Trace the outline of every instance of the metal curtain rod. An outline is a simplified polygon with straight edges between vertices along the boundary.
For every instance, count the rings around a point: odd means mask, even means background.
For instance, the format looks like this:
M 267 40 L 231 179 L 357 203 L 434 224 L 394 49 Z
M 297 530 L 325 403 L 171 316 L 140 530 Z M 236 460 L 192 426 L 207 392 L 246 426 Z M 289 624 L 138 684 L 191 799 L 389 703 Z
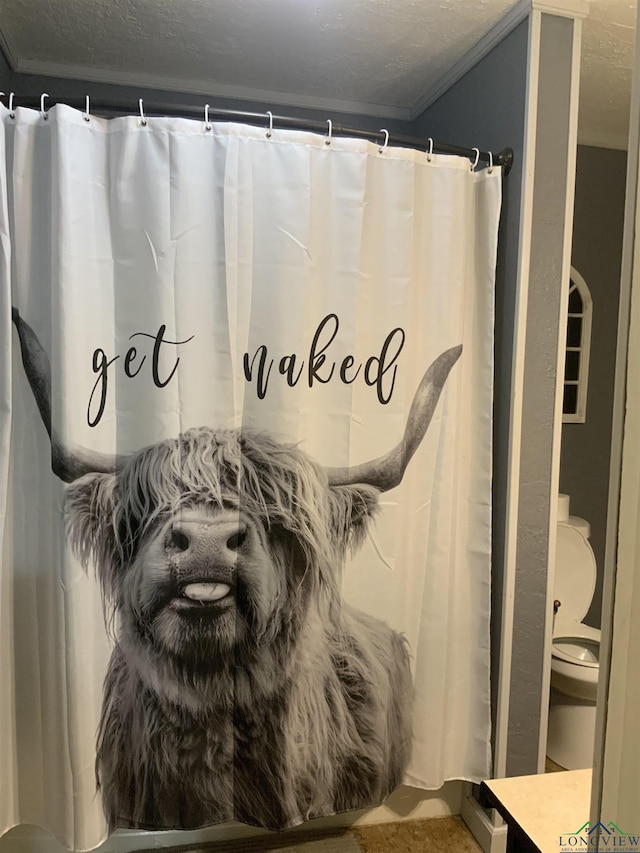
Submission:
M 204 118 L 204 107 L 144 102 L 144 112 L 146 117 L 153 115 L 193 118 Z M 269 120 L 267 113 L 259 113 L 210 108 L 208 112 L 209 120 L 235 121 L 248 124 L 268 126 Z M 273 115 L 273 129 L 281 128 L 311 131 L 321 133 L 327 133 L 327 122 L 285 116 Z M 385 143 L 387 140 L 385 131 L 368 131 L 332 122 L 331 135 L 350 137 Z M 493 165 L 503 167 L 505 176 L 509 174 L 513 163 L 513 149 L 508 147 L 496 153 L 479 151 L 479 161 L 489 164 L 493 160 Z M 136 106 L 128 107 L 114 101 L 92 99 L 90 103 L 92 113 L 123 114 L 137 112 Z M 418 149 L 426 149 L 430 140 L 420 137 L 391 133 L 388 136 L 388 143 L 397 146 Z M 433 140 L 433 153 L 447 154 L 459 156 L 474 160 L 478 150 L 439 142 Z M 47 101 L 47 110 L 56 103 L 62 103 L 80 110 L 85 110 L 85 99 L 75 98 L 60 100 L 53 98 Z M 31 96 L 23 97 L 17 96 L 14 100 L 14 105 L 40 109 L 42 99 Z

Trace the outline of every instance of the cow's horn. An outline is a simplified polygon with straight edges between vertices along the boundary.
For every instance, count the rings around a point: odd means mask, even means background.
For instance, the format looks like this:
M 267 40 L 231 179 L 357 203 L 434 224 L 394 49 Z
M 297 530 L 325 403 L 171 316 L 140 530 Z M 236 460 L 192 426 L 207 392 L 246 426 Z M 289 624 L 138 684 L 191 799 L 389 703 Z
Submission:
M 32 328 L 21 318 L 17 309 L 12 308 L 12 318 L 17 330 L 20 342 L 23 365 L 43 422 L 51 440 L 52 470 L 63 481 L 69 483 L 88 473 L 113 472 L 116 467 L 116 458 L 110 455 L 88 450 L 81 447 L 66 447 L 52 428 L 51 407 L 51 370 L 49 358 Z
M 462 344 L 444 352 L 433 362 L 424 375 L 413 400 L 403 438 L 398 445 L 385 455 L 371 461 L 351 467 L 339 468 L 327 468 L 329 485 L 368 484 L 385 491 L 395 488 L 401 481 L 408 464 L 424 437 L 434 412 L 440 395 L 450 371 L 462 352 Z

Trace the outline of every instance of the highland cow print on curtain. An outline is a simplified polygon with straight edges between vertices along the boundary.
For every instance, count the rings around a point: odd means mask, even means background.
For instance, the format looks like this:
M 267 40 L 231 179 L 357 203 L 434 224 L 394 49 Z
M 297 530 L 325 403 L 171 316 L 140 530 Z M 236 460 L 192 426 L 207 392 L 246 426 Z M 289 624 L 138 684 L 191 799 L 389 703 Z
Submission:
M 400 784 L 436 789 L 449 779 L 478 780 L 490 774 L 489 627 L 493 287 L 501 188 L 500 170 L 473 170 L 467 160 L 348 139 L 330 141 L 313 134 L 164 118 L 102 120 L 56 105 L 45 120 L 38 111 L 0 109 L 0 279 L 2 336 L 0 430 L 0 679 L 0 832 L 22 822 L 47 827 L 69 848 L 89 849 L 115 828 L 190 829 L 232 819 L 277 830 L 320 815 L 375 806 Z

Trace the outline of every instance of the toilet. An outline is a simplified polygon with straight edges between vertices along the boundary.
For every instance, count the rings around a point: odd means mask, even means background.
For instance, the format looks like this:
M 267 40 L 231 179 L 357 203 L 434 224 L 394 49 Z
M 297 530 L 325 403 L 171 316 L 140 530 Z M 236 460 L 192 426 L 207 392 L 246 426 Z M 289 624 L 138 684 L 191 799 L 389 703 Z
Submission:
M 554 592 L 555 601 L 560 603 L 554 617 L 547 755 L 553 761 L 568 770 L 591 768 L 593 763 L 597 688 L 599 671 L 600 631 L 582 623 L 593 598 L 597 571 L 595 558 L 589 542 L 590 528 L 588 521 L 569 515 L 569 495 L 559 495 Z

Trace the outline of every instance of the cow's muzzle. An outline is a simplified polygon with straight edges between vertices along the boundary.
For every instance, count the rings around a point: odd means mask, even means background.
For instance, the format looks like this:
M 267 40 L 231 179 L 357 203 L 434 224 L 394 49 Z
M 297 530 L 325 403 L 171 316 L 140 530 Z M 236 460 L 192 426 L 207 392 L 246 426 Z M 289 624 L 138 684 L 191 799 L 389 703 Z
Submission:
M 248 525 L 240 519 L 236 513 L 225 511 L 213 514 L 195 509 L 184 513 L 168 527 L 165 537 L 164 549 L 179 591 L 180 604 L 186 608 L 190 605 L 219 607 L 223 603 L 227 605 L 234 596 L 238 559 L 249 537 Z

